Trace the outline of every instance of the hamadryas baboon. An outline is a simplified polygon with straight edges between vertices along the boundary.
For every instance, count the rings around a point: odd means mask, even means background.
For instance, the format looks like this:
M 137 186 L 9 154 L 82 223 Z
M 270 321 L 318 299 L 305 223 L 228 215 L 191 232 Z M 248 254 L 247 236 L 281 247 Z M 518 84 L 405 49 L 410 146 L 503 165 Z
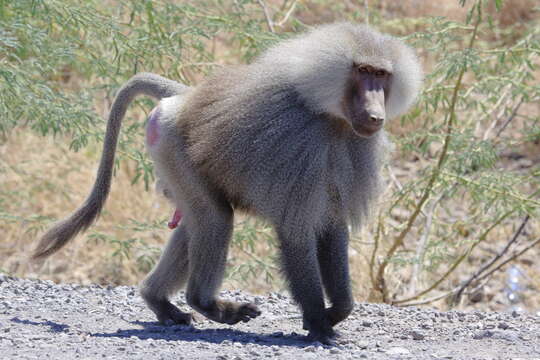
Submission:
M 35 252 L 35 257 L 47 256 L 56 251 L 80 231 L 86 229 L 100 213 L 109 191 L 116 145 L 121 121 L 128 105 L 135 96 L 142 93 L 161 100 L 150 116 L 147 127 L 147 146 L 154 161 L 161 188 L 177 209 L 169 227 L 176 227 L 157 265 L 143 282 L 141 290 L 142 296 L 161 322 L 186 324 L 191 322 L 191 315 L 181 311 L 169 301 L 170 296 L 185 285 L 188 304 L 211 320 L 231 324 L 248 320 L 261 314 L 256 306 L 219 300 L 216 295 L 222 281 L 235 211 L 245 211 L 265 219 L 274 226 L 279 240 L 283 268 L 293 296 L 303 312 L 304 325 L 312 339 L 328 344 L 334 335 L 333 326 L 347 317 L 353 308 L 347 255 L 349 227 L 356 228 L 363 223 L 379 193 L 381 167 L 387 141 L 382 127 L 385 121 L 406 111 L 416 97 L 421 83 L 421 69 L 414 52 L 401 41 L 362 25 L 337 23 L 322 26 L 270 48 L 251 64 L 224 68 L 195 87 L 191 88 L 153 74 L 144 73 L 133 76 L 119 91 L 111 109 L 102 157 L 94 187 L 86 202 L 68 218 L 58 223 L 44 235 Z M 324 293 L 332 306 L 325 309 Z

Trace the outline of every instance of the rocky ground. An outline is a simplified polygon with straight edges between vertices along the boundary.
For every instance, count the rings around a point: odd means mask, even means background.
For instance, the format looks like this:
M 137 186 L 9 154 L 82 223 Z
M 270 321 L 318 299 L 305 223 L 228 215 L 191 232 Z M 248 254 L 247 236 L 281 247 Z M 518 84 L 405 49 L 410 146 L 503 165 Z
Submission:
M 271 294 L 267 296 L 251 296 L 238 292 L 222 292 L 223 297 L 240 301 L 254 301 L 264 313 L 250 322 L 229 326 L 213 323 L 199 317 L 194 327 L 179 326 L 163 327 L 156 322 L 134 288 L 125 286 L 117 287 L 84 286 L 14 278 L 0 275 L 0 357 L 7 359 L 81 358 L 136 359 L 253 359 L 261 358 L 300 359 L 540 359 L 540 317 L 526 314 L 467 312 L 454 311 L 443 312 L 422 308 L 398 308 L 377 304 L 358 303 L 351 317 L 337 327 L 341 335 L 334 348 L 306 341 L 299 312 L 289 297 L 281 294 Z M 176 300 L 180 307 L 186 309 L 182 293 Z

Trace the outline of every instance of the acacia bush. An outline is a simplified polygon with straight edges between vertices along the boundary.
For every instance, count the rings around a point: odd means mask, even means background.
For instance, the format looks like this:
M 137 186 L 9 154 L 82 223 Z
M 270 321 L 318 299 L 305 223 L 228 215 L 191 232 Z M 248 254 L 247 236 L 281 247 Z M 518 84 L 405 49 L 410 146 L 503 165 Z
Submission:
M 0 133 L 4 147 L 15 134 L 32 132 L 66 142 L 73 151 L 87 151 L 96 165 L 104 132 L 104 116 L 117 88 L 137 71 L 151 71 L 193 85 L 216 67 L 231 63 L 248 62 L 269 45 L 326 18 L 326 11 L 358 22 L 368 21 L 381 30 L 401 35 L 418 50 L 426 69 L 424 88 L 417 105 L 406 115 L 388 125 L 395 148 L 385 170 L 389 184 L 372 224 L 351 239 L 353 268 L 357 293 L 372 300 L 404 305 L 447 299 L 454 305 L 466 294 L 478 290 L 495 271 L 535 246 L 539 242 L 540 177 L 538 145 L 540 141 L 538 63 L 540 48 L 540 28 L 537 16 L 524 23 L 501 25 L 496 11 L 504 5 L 501 1 L 461 2 L 468 14 L 463 22 L 442 17 L 388 17 L 380 3 L 359 5 L 355 11 L 341 11 L 342 3 L 282 1 L 106 1 L 41 0 L 0 1 Z M 91 228 L 84 237 L 92 244 L 101 244 L 111 256 L 105 270 L 113 275 L 94 275 L 93 281 L 122 282 L 121 267 L 129 264 L 139 279 L 156 261 L 163 238 L 150 237 L 164 227 L 165 218 L 145 220 L 143 214 L 129 214 L 127 224 L 113 226 L 127 237 L 121 237 L 106 229 Z M 237 222 L 227 276 L 240 281 L 266 281 L 269 285 L 263 289 L 282 287 L 275 260 L 276 240 L 269 226 L 260 220 L 241 217 Z M 150 99 L 140 99 L 128 114 L 121 134 L 116 167 L 117 174 L 126 170 L 132 183 L 149 188 L 153 181 L 153 168 L 145 153 L 142 138 L 143 116 L 152 108 Z M 26 249 L 31 239 L 54 220 L 52 216 L 22 213 L 21 197 L 32 203 L 36 179 L 27 178 L 29 183 L 16 186 L 6 180 L 0 189 L 0 225 L 7 229 L 24 226 Z M 28 274 L 8 261 L 14 252 L 5 250 L 2 270 L 20 275 Z M 26 171 L 0 159 L 0 176 L 14 170 L 27 177 Z M 32 267 L 32 275 L 51 276 L 51 266 L 47 272 Z M 0 243 L 5 245 L 22 240 L 7 236 Z M 72 208 L 61 208 L 59 214 L 67 214 Z M 69 200 L 73 195 L 56 190 Z M 54 161 L 67 161 L 67 154 Z

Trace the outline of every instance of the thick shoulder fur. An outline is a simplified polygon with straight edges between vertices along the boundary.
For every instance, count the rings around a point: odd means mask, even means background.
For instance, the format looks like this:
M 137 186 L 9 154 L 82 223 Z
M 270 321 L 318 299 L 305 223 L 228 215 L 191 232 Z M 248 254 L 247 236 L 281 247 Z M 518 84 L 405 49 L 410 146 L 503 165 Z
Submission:
M 291 82 L 312 109 L 317 112 L 324 112 L 331 108 L 334 114 L 339 116 L 341 111 L 339 100 L 343 98 L 343 91 L 352 64 L 368 63 L 387 69 L 393 73 L 391 90 L 386 106 L 387 117 L 392 118 L 404 113 L 416 99 L 422 80 L 422 71 L 418 60 L 412 49 L 399 39 L 379 32 L 365 25 L 359 25 L 345 22 L 319 26 L 304 34 L 278 44 L 264 53 L 256 62 L 264 67 L 280 73 Z
M 224 69 L 204 81 L 188 97 L 178 120 L 179 134 L 185 138 L 188 156 L 212 188 L 219 190 L 235 207 L 249 210 L 278 222 L 300 219 L 312 221 L 310 227 L 319 227 L 326 217 L 335 215 L 347 219 L 350 226 L 358 225 L 368 214 L 380 191 L 380 171 L 388 146 L 384 130 L 369 138 L 358 137 L 347 125 L 341 126 L 340 111 L 346 82 L 353 65 L 366 63 L 387 69 L 394 75 L 387 104 L 387 116 L 392 117 L 404 112 L 416 98 L 421 82 L 421 69 L 413 51 L 400 40 L 380 33 L 366 26 L 346 23 L 319 26 L 308 33 L 283 42 L 268 50 L 252 64 Z
M 224 70 L 199 86 L 187 99 L 186 105 L 178 120 L 180 132 L 186 139 L 188 156 L 204 178 L 214 182 L 209 185 L 221 191 L 235 207 L 250 211 L 271 221 L 280 223 L 302 219 L 311 223 L 297 225 L 320 229 L 331 216 L 345 217 L 349 225 L 356 228 L 368 214 L 380 191 L 380 171 L 386 151 L 386 137 L 383 131 L 369 139 L 356 136 L 346 125 L 326 114 L 317 113 L 310 108 L 294 86 L 278 72 L 273 74 L 258 66 L 243 67 Z

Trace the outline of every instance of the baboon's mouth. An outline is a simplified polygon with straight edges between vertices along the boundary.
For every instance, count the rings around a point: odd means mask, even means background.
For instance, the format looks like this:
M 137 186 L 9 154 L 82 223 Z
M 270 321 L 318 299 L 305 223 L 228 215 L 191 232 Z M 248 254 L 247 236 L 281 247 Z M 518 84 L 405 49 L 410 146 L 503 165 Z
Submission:
M 382 129 L 382 124 L 378 125 L 373 124 L 366 124 L 366 121 L 355 121 L 352 125 L 354 132 L 358 135 L 362 137 L 370 137 Z

